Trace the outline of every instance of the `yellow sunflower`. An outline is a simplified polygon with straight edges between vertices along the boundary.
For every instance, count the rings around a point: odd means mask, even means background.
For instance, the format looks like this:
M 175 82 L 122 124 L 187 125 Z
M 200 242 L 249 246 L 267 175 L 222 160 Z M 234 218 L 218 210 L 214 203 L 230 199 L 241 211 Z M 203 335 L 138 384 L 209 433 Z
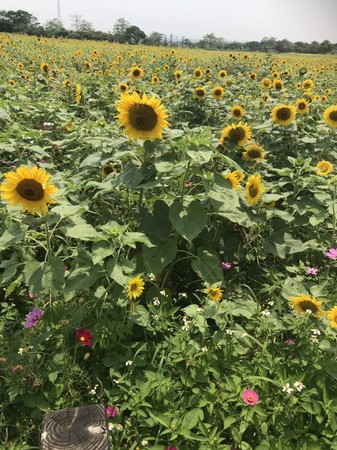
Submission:
M 244 116 L 244 110 L 241 106 L 237 105 L 236 105 L 231 108 L 231 114 L 233 118 L 240 119 Z
M 40 66 L 40 71 L 41 69 L 42 74 L 47 75 L 49 72 L 49 67 L 48 63 L 42 62 Z
M 309 296 L 305 294 L 300 295 L 302 296 L 296 297 L 290 297 L 290 300 L 289 305 L 292 306 L 297 313 L 305 313 L 309 310 L 313 316 L 319 317 L 319 315 L 324 314 L 324 312 L 321 308 L 322 302 L 317 300 L 317 299 Z
M 46 214 L 48 211 L 47 203 L 56 203 L 51 197 L 51 195 L 57 192 L 57 188 L 51 184 L 46 184 L 51 176 L 44 170 L 35 166 L 32 169 L 26 166 L 22 166 L 15 171 L 6 173 L 4 176 L 6 180 L 0 187 L 1 195 L 5 200 L 9 201 L 11 206 L 21 205 L 23 211 L 27 211 L 33 213 Z
M 194 72 L 194 76 L 196 79 L 200 79 L 202 76 L 203 72 L 201 67 L 199 67 L 195 69 Z
M 333 165 L 328 161 L 321 161 L 316 164 L 317 174 L 321 176 L 326 176 L 330 174 L 333 170 Z
M 206 94 L 206 89 L 202 87 L 197 87 L 194 91 L 194 97 L 199 100 L 204 98 Z
M 284 126 L 287 126 L 293 123 L 295 119 L 296 113 L 296 108 L 292 105 L 282 105 L 278 106 L 275 106 L 273 109 L 271 114 L 273 122 Z
M 230 183 L 233 190 L 238 191 L 240 188 L 240 183 L 243 179 L 244 178 L 244 174 L 243 171 L 237 170 L 235 170 L 224 177 L 230 182 Z
M 330 326 L 333 328 L 337 328 L 337 305 L 327 312 L 327 318 L 330 322 Z
M 329 107 L 325 110 L 323 114 L 323 118 L 327 125 L 328 125 L 333 128 L 336 128 L 337 126 L 337 105 L 332 105 L 334 106 Z
M 215 302 L 217 302 L 221 299 L 223 292 L 224 291 L 217 287 L 210 287 L 205 290 L 205 292 L 207 295 L 207 297 Z
M 212 91 L 212 96 L 217 100 L 221 99 L 224 95 L 224 89 L 220 86 L 215 86 Z
M 309 106 L 306 100 L 307 99 L 301 98 L 296 101 L 297 111 L 300 114 L 304 114 L 308 112 L 309 108 Z
M 264 187 L 261 181 L 261 179 L 260 175 L 250 175 L 247 181 L 245 191 L 245 196 L 246 200 L 249 205 L 256 205 L 259 201 L 261 198 L 264 191 Z
M 135 79 L 139 79 L 143 77 L 144 73 L 143 69 L 137 66 L 136 67 L 132 67 L 131 72 L 131 77 Z
M 254 80 L 256 80 L 257 74 L 253 72 L 249 74 L 249 79 Z
M 155 74 L 153 74 L 151 78 L 151 81 L 152 85 L 157 85 L 159 83 L 159 79 L 157 75 Z
M 271 84 L 271 80 L 267 78 L 263 78 L 261 81 L 261 85 L 263 89 L 268 89 L 270 88 L 272 83 Z
M 302 82 L 302 89 L 307 90 L 309 89 L 313 89 L 314 88 L 314 84 L 312 80 L 311 79 L 307 79 Z
M 242 154 L 243 159 L 247 161 L 261 162 L 264 158 L 265 154 L 264 148 L 261 146 L 255 143 L 253 143 L 246 147 L 245 148 L 244 152 Z
M 119 91 L 123 93 L 126 93 L 128 90 L 128 85 L 124 83 L 119 83 L 118 86 Z
M 283 82 L 279 79 L 274 79 L 273 84 L 273 88 L 276 90 L 282 90 L 283 88 Z
M 153 97 L 149 98 L 143 93 L 142 99 L 136 91 L 132 95 L 124 94 L 117 105 L 117 109 L 119 113 L 117 116 L 120 122 L 120 126 L 125 126 L 125 132 L 131 140 L 139 138 L 143 140 L 159 138 L 157 139 L 162 139 L 162 130 L 170 125 L 166 120 L 168 116 L 167 111 L 161 103 L 160 99 Z
M 112 173 L 116 173 L 117 171 L 116 167 L 113 166 L 109 164 L 105 164 L 101 169 L 101 173 L 104 178 L 106 177 Z
M 182 72 L 180 70 L 176 70 L 174 73 L 175 79 L 178 82 L 180 82 L 182 78 Z
M 141 276 L 136 276 L 138 277 L 131 278 L 129 281 L 126 289 L 127 293 L 127 297 L 132 300 L 136 299 L 141 296 L 144 289 L 145 284 Z
M 227 77 L 227 72 L 224 70 L 220 70 L 218 73 L 218 79 L 222 80 L 223 79 Z
M 239 122 L 236 126 L 236 124 L 229 125 L 222 130 L 222 134 L 221 141 L 224 146 L 226 140 L 228 140 L 233 143 L 234 143 L 238 146 L 242 146 L 250 140 L 251 136 L 251 130 L 250 126 Z

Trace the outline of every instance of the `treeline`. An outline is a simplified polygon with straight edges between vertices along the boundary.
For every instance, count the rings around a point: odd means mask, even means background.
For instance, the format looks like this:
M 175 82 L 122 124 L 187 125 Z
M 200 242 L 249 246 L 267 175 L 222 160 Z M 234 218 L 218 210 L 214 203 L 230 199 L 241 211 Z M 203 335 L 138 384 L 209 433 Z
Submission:
M 198 41 L 192 41 L 185 37 L 180 38 L 172 34 L 168 35 L 153 31 L 149 36 L 138 27 L 129 23 L 126 19 L 122 18 L 117 19 L 112 28 L 112 32 L 104 32 L 95 30 L 92 24 L 78 15 L 71 16 L 72 24 L 72 29 L 66 29 L 58 19 L 52 19 L 41 25 L 33 15 L 23 10 L 11 11 L 0 10 L 0 32 L 17 33 L 49 37 L 53 36 L 77 39 L 102 40 L 112 42 L 161 46 L 199 48 L 211 50 L 234 50 L 260 52 L 278 52 L 282 53 L 289 52 L 318 54 L 337 53 L 337 43 L 332 43 L 327 39 L 320 43 L 316 41 L 309 43 L 298 41 L 293 43 L 286 39 L 278 40 L 274 37 L 266 37 L 259 41 L 240 42 L 234 41 L 226 41 L 223 37 L 218 37 L 213 33 L 208 34 Z

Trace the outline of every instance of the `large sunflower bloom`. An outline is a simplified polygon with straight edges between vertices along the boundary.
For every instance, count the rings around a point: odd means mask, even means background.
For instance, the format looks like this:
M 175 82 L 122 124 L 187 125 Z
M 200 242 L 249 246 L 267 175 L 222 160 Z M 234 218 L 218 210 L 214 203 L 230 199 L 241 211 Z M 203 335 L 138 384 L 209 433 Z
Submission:
M 333 128 L 336 128 L 337 126 L 337 105 L 332 105 L 334 106 L 329 107 L 325 110 L 323 114 L 323 118 L 327 125 L 328 125 Z
M 203 87 L 197 87 L 194 91 L 194 97 L 199 100 L 204 98 L 206 94 L 206 89 Z
M 251 130 L 250 126 L 240 122 L 236 124 L 229 125 L 223 129 L 222 134 L 221 141 L 224 146 L 226 139 L 233 143 L 234 143 L 238 146 L 242 146 L 250 140 L 251 136 Z
M 271 84 L 271 80 L 267 78 L 263 78 L 261 81 L 261 85 L 263 89 L 268 89 L 270 88 L 272 83 Z
M 328 161 L 321 161 L 316 164 L 317 174 L 321 176 L 326 176 L 330 174 L 333 170 L 333 165 Z
M 314 88 L 314 84 L 312 80 L 311 79 L 307 79 L 302 82 L 302 89 L 306 90 Z
M 282 105 L 278 106 L 275 106 L 273 109 L 271 114 L 273 122 L 284 126 L 287 126 L 293 123 L 294 120 L 296 115 L 296 108 L 292 105 Z
M 231 114 L 233 118 L 240 119 L 244 116 L 244 111 L 243 107 L 239 106 L 240 105 L 236 105 L 231 108 Z
M 308 310 L 312 314 L 317 317 L 319 317 L 319 315 L 324 314 L 324 312 L 321 308 L 322 302 L 317 300 L 317 299 L 309 296 L 305 294 L 303 294 L 299 297 L 291 297 L 289 302 L 290 306 L 292 306 L 297 313 L 306 313 Z
M 220 86 L 215 86 L 212 91 L 212 96 L 217 100 L 221 99 L 224 95 L 224 89 Z
M 300 114 L 304 114 L 309 110 L 309 106 L 306 100 L 307 99 L 301 98 L 296 101 L 297 111 Z
M 32 169 L 26 166 L 22 166 L 14 172 L 9 172 L 4 175 L 6 181 L 0 187 L 1 195 L 5 200 L 9 201 L 11 206 L 21 205 L 23 210 L 33 213 L 42 213 L 46 214 L 48 212 L 47 203 L 56 203 L 51 197 L 51 195 L 57 192 L 57 188 L 51 184 L 46 184 L 51 176 L 44 170 L 35 166 Z
M 133 92 L 133 95 L 123 94 L 117 106 L 118 114 L 120 125 L 125 127 L 125 132 L 131 140 L 139 138 L 143 140 L 159 138 L 157 139 L 162 139 L 162 130 L 170 125 L 166 120 L 168 116 L 166 109 L 161 104 L 161 100 L 154 97 L 148 98 L 145 93 L 141 98 L 137 92 Z
M 261 181 L 261 179 L 260 175 L 250 175 L 247 181 L 245 191 L 245 196 L 246 200 L 249 205 L 256 205 L 259 201 L 264 191 L 264 187 Z
M 337 328 L 337 306 L 335 306 L 330 310 L 329 310 L 327 314 L 327 318 L 330 322 L 330 326 L 333 328 Z
M 142 278 L 138 275 L 139 276 L 130 279 L 129 281 L 126 289 L 127 293 L 127 297 L 131 299 L 132 300 L 136 299 L 141 296 L 144 289 L 145 284 Z

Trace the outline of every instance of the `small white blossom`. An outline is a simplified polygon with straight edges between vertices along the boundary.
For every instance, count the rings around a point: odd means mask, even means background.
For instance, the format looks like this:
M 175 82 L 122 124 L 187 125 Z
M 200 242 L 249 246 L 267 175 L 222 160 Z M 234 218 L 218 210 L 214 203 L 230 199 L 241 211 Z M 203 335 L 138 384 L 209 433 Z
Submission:
M 187 297 L 187 293 L 179 293 L 180 297 L 188 298 Z
M 160 301 L 158 297 L 155 297 L 153 301 L 153 305 L 155 306 L 159 306 L 160 305 Z
M 304 384 L 298 381 L 295 381 L 294 384 L 294 386 L 298 392 L 300 392 L 305 388 Z
M 317 329 L 312 329 L 311 331 L 313 335 L 319 335 L 317 336 L 321 335 L 321 331 Z
M 144 440 L 141 441 L 141 445 L 144 446 L 146 446 L 148 443 L 148 441 L 144 439 Z
M 270 301 L 269 300 L 268 305 L 273 306 L 274 305 L 274 301 Z
M 131 360 L 127 360 L 129 361 L 126 361 L 125 365 L 127 366 L 131 366 L 133 363 L 133 361 Z
M 266 310 L 263 310 L 261 314 L 266 317 L 270 315 L 271 314 L 270 311 Z
M 249 335 L 245 332 L 246 333 L 242 333 L 241 336 L 241 338 L 244 338 Z
M 232 336 L 233 336 L 234 332 L 234 331 L 230 329 L 226 329 L 226 334 Z
M 18 353 L 18 354 L 22 355 L 23 353 L 27 351 L 27 349 L 23 348 L 19 348 Z
M 282 392 L 284 392 L 288 394 L 292 394 L 293 390 L 293 388 L 291 388 L 289 383 L 285 383 L 287 384 L 282 388 Z
M 157 315 L 152 315 L 152 319 L 156 321 L 160 320 L 159 319 L 159 316 Z
M 199 307 L 197 310 L 198 315 L 199 314 L 203 314 L 204 312 L 203 308 Z
M 166 291 L 165 290 L 161 290 L 160 293 L 162 296 L 167 297 Z
M 203 352 L 207 352 L 208 350 L 207 346 L 205 346 L 201 348 L 202 353 Z
M 319 343 L 319 341 L 317 337 L 317 336 L 314 335 L 310 337 L 311 342 L 315 343 Z
M 155 276 L 153 273 L 151 273 L 148 275 L 150 280 L 153 281 L 154 281 L 156 277 Z
M 312 311 L 309 309 L 308 309 L 304 312 L 308 315 L 312 315 Z

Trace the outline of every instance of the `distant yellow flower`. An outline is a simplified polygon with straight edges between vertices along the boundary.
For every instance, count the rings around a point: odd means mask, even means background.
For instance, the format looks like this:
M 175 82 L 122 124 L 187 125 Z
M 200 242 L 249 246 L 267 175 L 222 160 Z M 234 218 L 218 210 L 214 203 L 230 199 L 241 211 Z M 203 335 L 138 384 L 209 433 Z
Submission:
M 295 119 L 296 113 L 296 108 L 292 105 L 282 105 L 278 106 L 275 106 L 273 109 L 271 114 L 273 122 L 284 126 L 287 126 L 293 123 Z
M 223 290 L 222 290 L 217 287 L 209 287 L 211 288 L 207 288 L 205 292 L 206 293 L 208 298 L 209 298 L 215 302 L 217 302 L 221 299 L 223 292 Z
M 215 86 L 212 91 L 212 96 L 217 100 L 221 99 L 224 95 L 224 89 L 220 86 Z
M 233 118 L 240 119 L 244 116 L 244 110 L 241 106 L 237 105 L 236 105 L 231 108 L 231 114 Z
M 175 78 L 177 82 L 180 82 L 182 78 L 182 74 L 180 70 L 176 70 L 174 73 Z
M 132 300 L 136 299 L 141 296 L 144 289 L 145 284 L 141 276 L 136 276 L 138 277 L 131 278 L 129 281 L 126 289 L 127 293 L 127 297 L 131 299 Z
M 309 89 L 313 89 L 314 88 L 314 84 L 312 80 L 311 79 L 307 79 L 302 82 L 302 89 L 307 90 Z
M 293 307 L 296 312 L 301 314 L 310 311 L 310 313 L 316 317 L 318 317 L 322 314 L 324 314 L 324 312 L 321 308 L 322 302 L 317 300 L 317 299 L 309 296 L 305 294 L 300 295 L 302 296 L 296 297 L 291 297 L 290 300 L 289 304 Z
M 337 328 L 337 306 L 334 306 L 332 309 L 327 312 L 327 318 L 330 322 L 330 326 L 333 328 Z
M 263 78 L 261 81 L 261 85 L 263 89 L 268 89 L 270 88 L 272 84 L 270 79 L 267 78 Z
M 40 71 L 41 69 L 42 74 L 47 75 L 49 72 L 49 67 L 48 63 L 42 62 L 40 66 Z
M 321 161 L 316 164 L 317 174 L 321 176 L 326 176 L 330 174 L 333 170 L 333 165 L 328 161 Z
M 78 84 L 76 86 L 76 93 L 75 98 L 76 104 L 80 104 L 82 97 L 82 91 L 81 86 L 82 85 Z
M 118 84 L 118 88 L 120 92 L 124 93 L 128 91 L 128 85 L 126 83 L 122 83 L 122 82 Z
M 56 203 L 51 197 L 51 195 L 57 192 L 57 188 L 51 184 L 47 184 L 47 183 L 51 176 L 44 170 L 35 166 L 32 169 L 27 166 L 22 166 L 15 171 L 4 174 L 6 182 L 2 183 L 0 187 L 1 195 L 5 200 L 9 201 L 11 206 L 21 205 L 23 210 L 33 213 L 46 214 L 48 211 L 47 203 Z
M 245 196 L 246 200 L 249 205 L 255 205 L 258 203 L 262 196 L 264 191 L 264 187 L 261 181 L 261 179 L 260 175 L 250 175 L 247 181 L 245 191 Z
M 265 154 L 264 148 L 260 145 L 253 143 L 246 147 L 245 148 L 243 153 L 242 154 L 243 159 L 247 161 L 261 162 L 264 158 Z
M 117 106 L 118 113 L 117 118 L 119 119 L 120 125 L 125 127 L 125 132 L 131 140 L 139 138 L 143 140 L 152 139 L 162 139 L 162 130 L 170 125 L 166 120 L 168 116 L 166 109 L 163 106 L 158 98 L 154 97 L 148 98 L 145 93 L 141 98 L 137 92 L 133 92 L 133 95 L 123 94 Z
M 336 128 L 337 126 L 337 105 L 332 105 L 334 106 L 329 107 L 325 110 L 323 114 L 323 118 L 327 125 L 328 125 L 333 128 Z
M 206 94 L 206 89 L 203 87 L 197 87 L 194 91 L 194 97 L 199 100 L 204 98 Z
M 194 76 L 196 79 L 200 79 L 202 77 L 203 71 L 202 73 L 202 69 L 203 68 L 199 67 L 195 69 L 194 72 Z
M 229 125 L 222 130 L 222 136 L 220 140 L 223 145 L 225 145 L 227 139 L 228 140 L 233 143 L 234 143 L 238 146 L 242 146 L 250 140 L 251 136 L 251 130 L 250 126 L 240 122 L 236 124 Z
M 309 110 L 309 106 L 305 98 L 301 98 L 296 101 L 297 111 L 300 114 L 304 114 Z
M 131 69 L 131 77 L 135 79 L 139 79 L 143 77 L 144 73 L 143 69 L 137 66 Z
M 227 77 L 227 72 L 224 70 L 220 70 L 218 73 L 218 79 L 222 80 L 223 79 Z
M 274 89 L 277 90 L 282 90 L 283 88 L 283 83 L 282 81 L 278 79 L 274 79 L 273 84 Z

